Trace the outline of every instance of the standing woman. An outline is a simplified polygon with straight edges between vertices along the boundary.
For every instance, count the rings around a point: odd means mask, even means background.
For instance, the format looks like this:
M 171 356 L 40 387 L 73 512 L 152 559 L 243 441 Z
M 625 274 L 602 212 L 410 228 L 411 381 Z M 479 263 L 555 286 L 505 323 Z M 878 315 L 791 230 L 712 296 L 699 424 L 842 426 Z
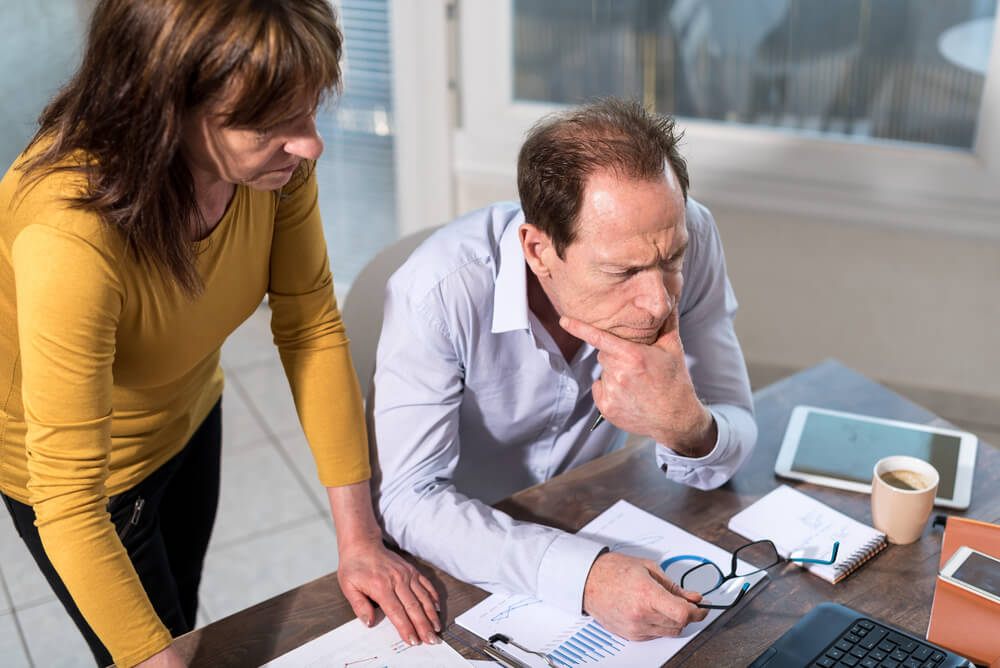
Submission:
M 357 615 L 371 624 L 375 601 L 409 642 L 435 642 L 437 594 L 412 566 L 384 548 L 372 511 L 368 483 L 370 475 L 361 399 L 333 289 L 317 202 L 315 163 L 323 148 L 314 123 L 317 106 L 340 84 L 341 35 L 327 0 L 101 0 L 94 11 L 82 67 L 42 114 L 39 132 L 0 183 L 0 490 L 19 533 L 101 664 L 182 666 L 171 638 L 194 628 L 200 576 L 218 501 L 223 375 L 218 361 L 221 343 L 268 296 L 272 310 L 272 332 L 338 528 L 339 582 Z

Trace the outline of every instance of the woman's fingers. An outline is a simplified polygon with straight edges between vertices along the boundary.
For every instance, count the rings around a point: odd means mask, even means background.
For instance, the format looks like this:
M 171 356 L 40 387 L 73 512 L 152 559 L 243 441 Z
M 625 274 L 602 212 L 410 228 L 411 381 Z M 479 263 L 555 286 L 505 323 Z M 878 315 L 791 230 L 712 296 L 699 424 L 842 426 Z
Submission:
M 415 629 L 421 639 L 429 644 L 437 644 L 439 641 L 436 635 L 436 630 L 440 627 L 433 609 L 429 615 L 424 604 L 418 597 L 414 590 L 414 586 L 420 589 L 424 596 L 429 598 L 415 577 L 397 583 L 396 595 L 409 621 Z
M 439 604 L 436 593 L 428 580 L 417 572 L 410 582 L 410 587 L 417 601 L 421 608 L 421 612 L 429 621 L 435 633 L 440 633 L 441 629 L 441 624 L 439 618 Z
M 349 583 L 341 583 L 341 588 L 345 596 L 350 604 L 355 615 L 367 626 L 373 626 L 375 615 L 374 607 L 368 597 Z
M 371 625 L 374 618 L 373 602 L 380 607 L 405 642 L 412 645 L 422 642 L 433 644 L 440 642 L 436 634 L 441 628 L 438 614 L 439 598 L 430 581 L 405 560 L 380 545 L 365 557 L 345 561 L 338 573 L 341 587 L 358 617 L 367 625 Z
M 419 630 L 419 621 L 415 626 L 404 604 L 397 595 L 395 590 L 392 590 L 378 599 L 378 603 L 403 640 L 411 645 L 419 644 L 422 636 L 426 639 L 427 629 Z M 424 624 L 429 626 L 424 618 Z M 419 635 L 418 630 L 422 631 Z

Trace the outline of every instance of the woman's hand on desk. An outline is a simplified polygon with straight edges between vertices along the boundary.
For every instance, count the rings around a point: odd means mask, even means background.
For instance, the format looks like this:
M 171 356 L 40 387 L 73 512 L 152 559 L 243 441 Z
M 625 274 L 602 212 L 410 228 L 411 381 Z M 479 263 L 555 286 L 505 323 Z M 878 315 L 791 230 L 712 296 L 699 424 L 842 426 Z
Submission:
M 413 645 L 422 641 L 431 644 L 437 644 L 439 640 L 436 634 L 441 629 L 438 617 L 439 599 L 430 581 L 418 572 L 415 567 L 396 554 L 385 548 L 379 535 L 376 543 L 352 546 L 346 551 L 340 547 L 340 566 L 338 570 L 338 581 L 355 614 L 367 625 L 371 625 L 374 618 L 373 600 L 379 605 L 404 640 Z
M 702 599 L 698 593 L 684 590 L 665 576 L 656 563 L 615 552 L 601 554 L 595 561 L 587 578 L 584 593 L 584 611 L 609 630 L 630 640 L 639 641 L 668 636 L 677 636 L 686 625 L 704 619 L 708 611 L 692 604 Z
M 383 545 L 381 531 L 374 519 L 368 481 L 327 489 L 336 528 L 340 563 L 337 574 L 341 588 L 356 615 L 367 625 L 372 625 L 375 615 L 372 601 L 379 605 L 404 640 L 412 645 L 422 641 L 433 645 L 441 642 L 435 633 L 442 629 L 438 616 L 439 598 L 429 580 L 418 572 L 415 567 Z

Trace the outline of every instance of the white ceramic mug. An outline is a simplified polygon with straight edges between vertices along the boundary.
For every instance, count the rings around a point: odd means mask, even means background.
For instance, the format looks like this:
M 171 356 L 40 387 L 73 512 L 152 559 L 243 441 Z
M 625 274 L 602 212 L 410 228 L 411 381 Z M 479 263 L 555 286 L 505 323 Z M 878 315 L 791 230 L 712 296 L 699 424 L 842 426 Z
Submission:
M 931 513 L 939 482 L 939 475 L 936 469 L 926 461 L 911 456 L 890 456 L 879 460 L 874 467 L 871 498 L 873 523 L 875 528 L 886 534 L 890 542 L 896 544 L 909 544 L 919 539 Z M 883 476 L 897 471 L 897 486 L 886 481 Z

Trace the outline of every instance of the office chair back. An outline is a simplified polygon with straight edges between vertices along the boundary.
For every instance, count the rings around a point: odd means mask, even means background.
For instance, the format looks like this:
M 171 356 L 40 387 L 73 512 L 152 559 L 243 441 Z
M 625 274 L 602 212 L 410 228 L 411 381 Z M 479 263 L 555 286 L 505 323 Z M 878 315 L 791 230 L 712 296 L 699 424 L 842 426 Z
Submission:
M 396 241 L 377 254 L 362 270 L 352 284 L 343 302 L 342 313 L 347 333 L 351 341 L 351 354 L 363 397 L 367 399 L 375 367 L 376 351 L 383 321 L 383 310 L 386 281 L 420 244 L 438 228 L 432 227 L 412 233 Z

